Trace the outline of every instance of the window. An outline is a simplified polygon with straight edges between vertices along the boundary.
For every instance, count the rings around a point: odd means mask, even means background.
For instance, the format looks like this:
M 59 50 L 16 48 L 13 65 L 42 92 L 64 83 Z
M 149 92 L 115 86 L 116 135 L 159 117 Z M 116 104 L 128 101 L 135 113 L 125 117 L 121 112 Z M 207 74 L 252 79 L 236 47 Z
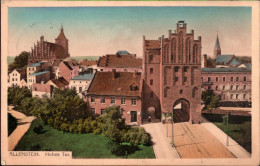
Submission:
M 230 94 L 230 99 L 233 99 L 233 94 Z
M 208 90 L 211 90 L 211 86 L 208 86 Z
M 99 70 L 102 71 L 103 71 L 103 69 Z
M 31 68 L 29 68 L 29 71 L 31 71 Z
M 216 90 L 218 90 L 218 86 L 216 86 Z
M 188 68 L 188 67 L 185 66 L 183 69 L 184 72 L 187 72 Z
M 149 61 L 153 61 L 153 55 L 150 55 L 149 57 Z
M 178 82 L 178 77 L 175 77 L 175 82 Z
M 246 99 L 246 94 L 243 94 L 243 99 Z
M 175 66 L 177 67 L 174 67 L 175 72 L 178 72 L 179 68 L 180 67 Z
M 223 82 L 227 81 L 226 80 L 224 76 L 223 78 Z
M 245 75 L 244 77 L 244 81 L 247 81 L 247 79 Z
M 211 77 L 208 77 L 208 82 L 212 81 L 211 80 Z
M 246 85 L 244 85 L 243 88 L 243 90 L 246 90 Z
M 136 98 L 132 98 L 131 101 L 131 105 L 136 106 Z
M 233 82 L 233 77 L 232 78 L 231 76 L 230 81 Z
M 236 90 L 239 90 L 239 86 L 237 84 L 236 86 Z
M 184 77 L 184 82 L 187 82 L 187 77 Z
M 203 82 L 203 77 L 201 77 L 201 81 Z
M 111 104 L 115 104 L 115 97 L 111 97 Z
M 121 99 L 121 104 L 124 105 L 126 104 L 125 99 L 123 96 Z
M 79 93 L 82 92 L 82 87 L 79 87 Z
M 150 85 L 153 85 L 153 79 L 150 80 Z
M 72 82 L 75 83 L 75 81 Z
M 101 115 L 104 115 L 105 113 L 105 109 L 101 109 Z
M 91 108 L 91 113 L 94 114 L 95 114 L 95 108 Z
M 182 88 L 180 91 L 180 94 L 184 93 L 183 92 Z
M 131 122 L 137 122 L 137 111 L 131 111 Z
M 153 92 L 151 92 L 150 95 L 151 98 L 153 98 Z
M 153 68 L 150 68 L 150 74 L 153 74 Z
M 12 78 L 12 81 L 14 81 L 14 78 Z
M 217 76 L 216 78 L 216 82 L 218 82 L 219 78 Z
M 37 88 L 35 86 L 35 91 L 37 91 Z
M 236 99 L 238 99 L 239 95 L 240 94 L 236 94 Z
M 239 81 L 239 77 L 236 77 L 236 81 Z
M 222 90 L 225 90 L 225 85 L 223 85 Z
M 104 104 L 105 103 L 105 99 L 106 98 L 102 97 L 101 96 L 100 103 Z
M 233 90 L 233 85 L 231 85 L 230 88 L 230 90 Z

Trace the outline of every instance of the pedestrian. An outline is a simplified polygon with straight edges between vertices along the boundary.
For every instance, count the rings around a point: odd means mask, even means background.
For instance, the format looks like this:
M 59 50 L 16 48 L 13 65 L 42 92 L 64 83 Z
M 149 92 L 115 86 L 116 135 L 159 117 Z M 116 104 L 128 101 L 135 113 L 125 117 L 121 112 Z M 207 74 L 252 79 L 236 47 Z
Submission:
M 148 121 L 149 122 L 151 122 L 151 116 L 149 114 Z

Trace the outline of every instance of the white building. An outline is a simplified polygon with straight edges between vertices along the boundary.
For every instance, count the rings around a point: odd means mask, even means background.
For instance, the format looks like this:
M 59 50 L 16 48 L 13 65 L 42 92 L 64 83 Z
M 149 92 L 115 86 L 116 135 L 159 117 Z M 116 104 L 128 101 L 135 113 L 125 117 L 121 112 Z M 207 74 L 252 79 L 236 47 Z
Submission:
M 82 96 L 82 92 L 86 91 L 88 88 L 95 74 L 96 73 L 89 73 L 87 74 L 79 75 L 71 79 L 69 84 L 69 88 L 71 89 L 75 88 L 77 93 L 78 93 L 81 98 Z
M 8 81 L 8 86 L 10 87 L 14 86 L 25 87 L 27 86 L 26 79 L 26 69 L 14 69 L 10 74 L 9 72 Z

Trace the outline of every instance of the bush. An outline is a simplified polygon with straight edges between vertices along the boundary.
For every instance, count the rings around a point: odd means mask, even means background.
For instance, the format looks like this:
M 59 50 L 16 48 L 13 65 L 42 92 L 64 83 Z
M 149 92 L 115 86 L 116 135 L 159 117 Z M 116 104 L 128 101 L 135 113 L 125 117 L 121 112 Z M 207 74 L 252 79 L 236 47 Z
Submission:
M 44 129 L 42 125 L 40 125 L 38 126 L 33 128 L 33 130 L 38 136 L 38 134 L 42 134 L 43 133 L 43 129 Z

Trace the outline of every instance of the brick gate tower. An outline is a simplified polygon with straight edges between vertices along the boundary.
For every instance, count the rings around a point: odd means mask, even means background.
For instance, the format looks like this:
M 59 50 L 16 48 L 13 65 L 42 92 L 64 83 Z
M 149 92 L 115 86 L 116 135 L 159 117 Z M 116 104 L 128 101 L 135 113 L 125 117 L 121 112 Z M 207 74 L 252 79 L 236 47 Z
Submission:
M 158 38 L 158 40 L 147 40 L 143 36 L 143 68 L 144 88 L 143 109 L 145 113 L 144 117 L 153 113 L 148 110 L 155 110 L 155 117 L 163 119 L 168 115 L 173 115 L 174 122 L 179 122 L 188 121 L 192 123 L 200 123 L 201 107 L 201 39 L 200 35 L 196 41 L 194 38 L 194 32 L 192 29 L 190 33 L 186 33 L 187 27 L 185 21 L 179 21 L 177 24 L 177 30 L 173 33 L 169 30 L 168 38 L 163 36 Z

